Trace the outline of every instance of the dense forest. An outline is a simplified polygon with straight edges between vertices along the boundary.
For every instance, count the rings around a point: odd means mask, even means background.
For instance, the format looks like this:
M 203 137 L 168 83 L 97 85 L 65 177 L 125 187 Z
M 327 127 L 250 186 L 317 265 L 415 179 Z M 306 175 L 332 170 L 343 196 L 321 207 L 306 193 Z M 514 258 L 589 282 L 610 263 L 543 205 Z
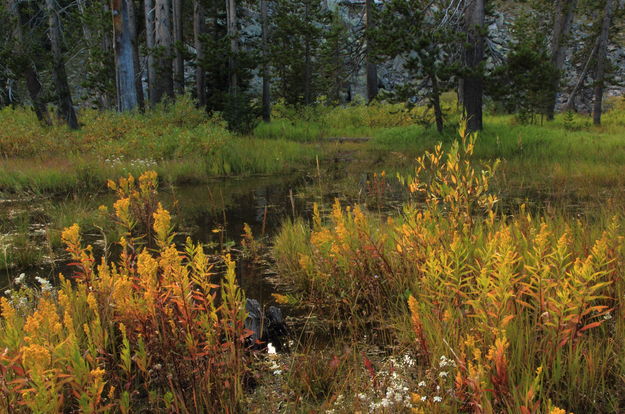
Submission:
M 625 413 L 625 2 L 615 0 L 0 0 L 0 414 L 119 413 L 203 414 L 208 413 L 550 414 Z
M 582 108 L 592 108 L 594 123 L 601 122 L 602 99 L 607 86 L 619 84 L 615 77 L 610 52 L 621 51 L 614 44 L 622 21 L 616 0 L 488 1 L 435 0 L 430 2 L 402 0 L 291 1 L 269 0 L 260 2 L 191 0 L 115 1 L 14 1 L 4 1 L 0 10 L 1 28 L 0 105 L 31 105 L 43 124 L 52 122 L 47 104 L 54 103 L 56 114 L 72 128 L 80 128 L 77 110 L 85 106 L 124 111 L 148 108 L 188 93 L 206 112 L 221 112 L 234 130 L 250 130 L 258 117 L 270 120 L 272 103 L 279 100 L 293 106 L 321 104 L 340 105 L 361 97 L 370 102 L 377 99 L 394 99 L 413 104 L 425 101 L 432 107 L 439 130 L 443 128 L 444 116 L 440 102 L 441 93 L 456 90 L 471 130 L 481 130 L 484 99 L 491 99 L 507 111 L 522 113 L 522 117 L 553 119 L 556 109 L 576 109 L 575 95 L 589 96 Z M 498 14 L 508 27 L 503 48 L 493 47 L 491 25 L 486 23 Z M 398 79 L 383 81 L 377 68 L 387 66 L 393 61 Z M 577 68 L 572 86 L 562 80 L 567 65 Z M 591 95 L 581 93 L 591 88 Z

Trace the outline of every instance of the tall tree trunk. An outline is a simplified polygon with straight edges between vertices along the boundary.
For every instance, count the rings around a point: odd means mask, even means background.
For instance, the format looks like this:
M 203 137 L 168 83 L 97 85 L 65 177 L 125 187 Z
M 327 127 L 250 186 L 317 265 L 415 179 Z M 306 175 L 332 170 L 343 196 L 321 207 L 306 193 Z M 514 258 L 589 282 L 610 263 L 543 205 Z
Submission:
M 553 35 L 551 45 L 551 61 L 558 74 L 553 85 L 554 92 L 547 108 L 547 120 L 554 120 L 555 109 L 560 82 L 561 73 L 564 67 L 567 47 L 566 48 L 567 40 L 573 20 L 577 0 L 557 0 L 554 16 Z
M 310 105 L 312 100 L 312 69 L 311 46 L 311 41 L 307 32 L 304 39 L 305 45 L 305 51 L 304 74 L 304 101 L 305 105 Z M 309 7 L 309 0 L 305 1 L 304 19 L 306 24 L 310 24 Z
M 429 75 L 432 86 L 431 97 L 431 103 L 433 107 L 435 115 L 435 119 L 438 133 L 442 133 L 444 128 L 443 113 L 441 108 L 440 99 L 440 90 L 437 77 L 435 73 L 430 73 Z
M 155 17 L 154 0 L 144 0 L 144 10 L 146 34 L 147 58 L 148 95 L 149 100 L 152 106 L 157 103 L 155 90 L 157 78 L 156 74 L 154 49 L 155 45 Z
M 174 97 L 174 92 L 172 70 L 172 44 L 171 21 L 171 5 L 170 0 L 155 0 L 155 45 L 156 61 L 155 69 L 154 102 L 160 102 L 163 98 L 166 95 L 173 99 Z
M 65 120 L 68 126 L 72 129 L 79 129 L 77 117 L 74 108 L 66 72 L 61 43 L 61 33 L 59 17 L 55 5 L 55 0 L 46 0 L 46 4 L 48 13 L 49 31 L 49 35 L 53 60 L 53 76 L 57 92 L 58 110 L 59 116 Z
M 184 64 L 183 49 L 184 45 L 183 40 L 182 9 L 182 4 L 183 0 L 173 0 L 173 22 L 174 50 L 175 54 L 174 65 L 174 87 L 176 92 L 180 95 L 184 95 Z
M 98 64 L 101 71 L 101 73 L 106 73 L 107 77 L 103 82 L 104 87 L 100 97 L 101 107 L 109 109 L 114 105 L 113 103 L 116 99 L 116 92 L 109 89 L 108 77 L 113 78 L 115 75 L 109 74 L 110 70 L 106 70 L 108 65 L 107 57 L 114 56 L 113 36 L 110 36 L 109 33 L 99 33 L 99 40 L 103 57 L 100 57 Z M 102 3 L 101 16 L 102 18 L 106 18 L 111 15 L 111 5 L 108 1 Z
M 467 129 L 470 131 L 480 131 L 483 127 L 482 119 L 483 91 L 483 82 L 481 70 L 481 65 L 484 55 L 484 39 L 481 33 L 485 20 L 485 15 L 484 0 L 470 0 L 465 12 L 465 21 L 467 36 L 467 40 L 464 53 L 465 67 L 466 73 L 463 83 L 463 98 L 467 121 Z
M 371 34 L 375 27 L 375 22 L 374 11 L 375 5 L 374 0 L 366 0 L 366 68 L 367 94 L 368 102 L 371 102 L 378 95 L 378 81 L 377 66 L 374 62 L 373 50 L 374 48 L 372 42 L 373 42 Z
M 236 8 L 236 0 L 226 0 L 227 22 L 227 33 L 230 40 L 229 72 L 229 91 L 232 96 L 236 96 L 238 93 L 238 76 L 237 57 L 239 50 L 239 45 Z
M 129 31 L 129 34 L 131 38 L 131 42 L 133 58 L 133 62 L 135 71 L 135 86 L 137 97 L 139 107 L 143 110 L 145 106 L 144 96 L 143 92 L 142 75 L 137 37 L 137 21 L 134 3 L 134 1 L 128 1 Z
M 10 15 L 14 25 L 13 30 L 13 35 L 15 42 L 15 52 L 23 63 L 22 68 L 30 98 L 33 104 L 33 108 L 38 119 L 43 125 L 50 126 L 52 123 L 46 105 L 41 96 L 42 87 L 32 57 L 28 51 L 24 42 L 24 38 L 22 26 L 22 20 L 18 5 L 18 0 L 7 0 L 7 9 Z
M 116 75 L 117 105 L 119 111 L 128 111 L 138 107 L 138 101 L 137 90 L 135 81 L 136 77 L 136 70 L 133 51 L 133 34 L 131 30 L 131 19 L 129 5 L 133 0 L 112 0 L 112 6 L 114 41 Z
M 269 44 L 268 46 L 269 38 L 268 9 L 268 0 L 260 0 L 261 23 L 262 29 L 262 52 L 263 56 L 262 73 L 262 113 L 263 121 L 268 122 L 271 120 L 271 107 L 270 84 L 269 53 Z
M 607 51 L 609 40 L 609 32 L 614 11 L 614 0 L 606 0 L 598 47 L 597 54 L 597 58 L 596 75 L 594 91 L 593 118 L 593 122 L 596 126 L 601 124 L 602 106 L 605 78 L 605 74 L 607 63 Z
M 206 30 L 205 25 L 205 12 L 201 0 L 194 0 L 194 10 L 193 14 L 194 18 L 194 43 L 196 51 L 196 66 L 195 70 L 196 74 L 196 92 L 198 104 L 201 107 L 205 107 L 207 103 L 206 86 L 206 74 L 203 65 L 204 56 L 205 56 L 202 38 Z
M 597 52 L 598 47 L 600 42 L 600 38 L 598 38 L 594 45 L 589 55 L 581 73 L 576 84 L 570 94 L 564 108 L 565 111 L 569 111 L 574 109 L 574 100 L 579 90 L 582 86 L 585 80 L 591 65 Z

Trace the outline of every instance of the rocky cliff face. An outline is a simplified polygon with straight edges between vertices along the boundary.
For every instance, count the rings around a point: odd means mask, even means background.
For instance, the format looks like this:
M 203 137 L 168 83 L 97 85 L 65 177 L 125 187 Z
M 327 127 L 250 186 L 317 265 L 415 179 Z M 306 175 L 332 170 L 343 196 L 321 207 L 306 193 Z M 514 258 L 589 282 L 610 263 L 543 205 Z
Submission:
M 592 23 L 577 21 L 573 26 L 566 58 L 565 71 L 562 78 L 563 86 L 558 97 L 558 104 L 561 108 L 567 101 L 570 93 L 578 82 L 586 62 L 584 52 L 590 42 Z M 511 31 L 514 23 L 515 12 L 510 10 L 505 12 L 496 11 L 493 15 L 487 17 L 487 21 L 489 36 L 487 42 L 487 53 L 488 57 L 486 69 L 491 69 L 503 62 L 509 52 L 512 39 Z M 606 96 L 625 96 L 625 58 L 624 35 L 619 31 L 615 30 L 616 34 L 608 48 L 608 56 L 613 70 L 611 78 L 606 88 Z M 380 82 L 385 89 L 390 89 L 406 80 L 401 58 L 380 65 L 379 70 Z M 575 100 L 575 108 L 581 112 L 589 112 L 592 99 L 593 71 L 590 70 Z M 346 20 L 352 25 L 362 24 L 362 5 L 341 3 L 342 12 Z M 354 77 L 352 84 L 353 92 L 364 97 L 365 91 L 365 75 L 363 66 Z

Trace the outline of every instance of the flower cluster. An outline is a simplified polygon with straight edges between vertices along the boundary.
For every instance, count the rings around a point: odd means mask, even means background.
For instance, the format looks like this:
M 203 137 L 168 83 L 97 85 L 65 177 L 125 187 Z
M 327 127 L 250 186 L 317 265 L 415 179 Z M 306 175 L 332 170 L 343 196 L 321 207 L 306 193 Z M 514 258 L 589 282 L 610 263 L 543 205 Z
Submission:
M 126 165 L 133 168 L 146 169 L 154 168 L 157 166 L 157 162 L 155 160 L 147 158 L 145 159 L 137 158 L 139 159 L 134 159 L 126 160 L 123 155 L 119 155 L 104 159 L 104 164 L 112 166 L 117 166 Z

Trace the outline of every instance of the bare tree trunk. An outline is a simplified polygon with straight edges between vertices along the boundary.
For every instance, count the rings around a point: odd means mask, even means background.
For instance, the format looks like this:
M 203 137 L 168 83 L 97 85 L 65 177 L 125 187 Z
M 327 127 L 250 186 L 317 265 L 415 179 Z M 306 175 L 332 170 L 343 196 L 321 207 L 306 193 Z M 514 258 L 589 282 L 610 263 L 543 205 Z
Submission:
M 68 126 L 72 129 L 79 129 L 77 117 L 74 108 L 65 68 L 65 64 L 62 51 L 60 23 L 55 4 L 55 0 L 46 0 L 46 4 L 48 13 L 49 31 L 49 35 L 53 60 L 53 76 L 57 91 L 58 110 L 59 116 L 65 120 Z
M 100 40 L 103 56 L 114 56 L 113 48 L 113 37 L 107 33 L 100 36 Z M 111 108 L 116 97 L 112 96 L 115 92 L 110 91 L 106 87 L 100 97 L 101 106 L 104 108 Z M 102 5 L 102 17 L 111 16 L 111 11 L 110 2 L 104 2 Z M 100 59 L 99 66 L 103 73 L 109 72 L 105 71 L 107 64 L 105 59 Z
M 614 10 L 614 0 L 606 0 L 602 24 L 597 52 L 597 58 L 596 75 L 594 91 L 593 122 L 596 126 L 601 124 L 602 106 L 605 78 L 605 74 L 607 63 L 607 51 L 609 39 L 609 32 Z
M 440 102 L 440 90 L 437 77 L 435 73 L 430 73 L 429 75 L 432 85 L 432 89 L 431 102 L 434 110 L 437 129 L 438 133 L 442 133 L 444 126 L 443 115 Z
M 554 17 L 553 36 L 551 46 L 551 61 L 558 73 L 553 86 L 554 92 L 547 108 L 547 120 L 554 120 L 555 109 L 558 91 L 559 90 L 561 73 L 564 67 L 565 58 L 567 49 L 566 44 L 573 20 L 577 0 L 556 0 L 557 2 Z
M 131 38 L 131 43 L 135 75 L 134 80 L 138 103 L 139 107 L 143 110 L 145 106 L 142 81 L 142 75 L 137 37 L 137 30 L 136 26 L 137 22 L 134 1 L 132 0 L 128 2 L 129 34 Z
M 311 43 L 309 38 L 309 34 L 307 32 L 305 39 L 305 52 L 304 75 L 304 101 L 305 105 L 310 105 L 312 100 L 312 70 L 311 47 Z M 309 0 L 306 0 L 305 5 L 305 13 L 304 17 L 306 24 L 309 24 Z
M 484 0 L 470 0 L 465 12 L 465 22 L 467 34 L 467 40 L 464 53 L 466 75 L 463 82 L 463 98 L 467 119 L 467 129 L 470 131 L 480 131 L 483 127 L 482 119 L 483 91 L 483 81 L 480 67 L 484 57 L 484 39 L 481 33 L 485 20 L 485 15 Z
M 166 95 L 173 99 L 174 95 L 172 68 L 172 45 L 171 22 L 171 4 L 169 0 L 155 0 L 155 52 L 157 55 L 155 61 L 156 65 L 155 69 L 154 102 L 160 102 L 163 98 Z
M 377 67 L 373 60 L 373 48 L 371 32 L 375 29 L 374 6 L 375 8 L 374 0 L 366 0 L 366 37 L 367 35 L 366 44 L 366 68 L 367 90 L 368 103 L 375 99 L 378 93 L 378 80 Z
M 238 30 L 237 23 L 236 4 L 236 0 L 226 0 L 227 16 L 227 33 L 230 40 L 229 72 L 229 91 L 232 96 L 236 96 L 238 93 L 238 76 L 237 57 L 239 50 Z
M 464 112 L 464 81 L 463 77 L 458 79 L 457 92 L 457 109 L 458 109 L 462 108 Z
M 21 15 L 19 11 L 17 0 L 7 0 L 7 9 L 14 23 L 13 31 L 13 35 L 15 42 L 15 51 L 21 58 L 20 60 L 24 62 L 23 71 L 27 87 L 33 106 L 36 116 L 41 123 L 49 127 L 52 123 L 46 105 L 41 96 L 42 87 L 32 58 L 25 48 Z
M 591 65 L 597 52 L 597 47 L 598 49 L 600 39 L 598 38 L 594 45 L 581 73 L 575 86 L 569 95 L 569 96 L 564 108 L 565 111 L 569 111 L 574 109 L 574 100 L 579 90 L 583 84 L 585 80 Z
M 271 118 L 271 107 L 270 84 L 269 53 L 268 39 L 269 35 L 268 12 L 268 0 L 260 0 L 261 23 L 262 29 L 262 52 L 263 56 L 262 75 L 262 113 L 263 121 L 270 122 Z
M 129 4 L 133 0 L 113 0 L 112 5 L 113 25 L 116 74 L 117 104 L 119 111 L 128 111 L 138 107 L 138 101 L 137 90 L 135 81 L 136 75 L 133 51 Z
M 174 65 L 174 87 L 176 92 L 180 95 L 184 95 L 184 64 L 183 49 L 184 45 L 183 40 L 182 9 L 182 0 L 173 0 L 173 22 L 174 50 L 175 54 Z
M 206 74 L 204 68 L 202 67 L 203 61 L 205 55 L 203 46 L 202 37 L 206 30 L 205 25 L 205 12 L 200 0 L 194 0 L 194 43 L 196 51 L 196 80 L 196 92 L 198 104 L 201 107 L 205 107 L 207 103 L 206 86 Z
M 144 0 L 144 10 L 146 33 L 146 44 L 148 53 L 147 58 L 148 95 L 151 105 L 157 104 L 155 88 L 157 77 L 156 75 L 154 50 L 155 44 L 155 17 L 154 0 Z

